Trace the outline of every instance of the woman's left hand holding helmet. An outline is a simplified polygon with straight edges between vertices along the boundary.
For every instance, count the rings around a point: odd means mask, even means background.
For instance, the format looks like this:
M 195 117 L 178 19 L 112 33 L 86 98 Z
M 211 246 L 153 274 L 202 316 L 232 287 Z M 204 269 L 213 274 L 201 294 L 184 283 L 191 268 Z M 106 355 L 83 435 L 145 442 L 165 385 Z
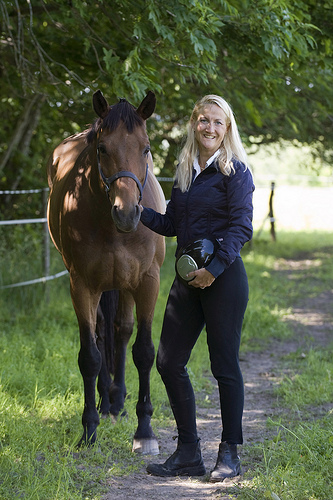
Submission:
M 204 268 L 199 268 L 201 269 L 188 273 L 188 277 L 192 277 L 195 278 L 188 282 L 188 284 L 194 287 L 203 289 L 210 286 L 215 280 L 215 278 L 208 270 Z

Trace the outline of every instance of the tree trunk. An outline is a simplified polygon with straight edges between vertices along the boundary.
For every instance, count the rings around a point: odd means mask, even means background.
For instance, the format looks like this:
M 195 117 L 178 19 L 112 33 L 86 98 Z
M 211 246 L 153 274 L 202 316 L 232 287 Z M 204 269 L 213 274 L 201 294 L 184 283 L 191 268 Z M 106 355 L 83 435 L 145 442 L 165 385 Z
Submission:
M 32 110 L 32 115 L 28 123 L 24 134 L 19 144 L 19 148 L 22 155 L 29 155 L 30 145 L 34 131 L 37 127 L 40 119 L 41 113 L 41 109 L 42 105 L 45 100 L 45 96 L 40 96 L 36 104 Z M 11 187 L 11 190 L 15 190 L 18 186 L 22 177 L 23 169 L 24 168 L 20 168 Z
M 31 100 L 27 102 L 22 116 L 20 118 L 15 130 L 9 143 L 7 151 L 4 154 L 2 159 L 0 163 L 0 176 L 1 176 L 13 153 L 18 147 L 20 143 L 24 140 L 24 136 L 30 128 L 32 121 L 31 117 L 35 112 L 36 107 L 40 109 L 40 105 L 43 100 L 43 96 L 39 94 L 35 94 Z M 30 146 L 30 140 L 29 143 Z

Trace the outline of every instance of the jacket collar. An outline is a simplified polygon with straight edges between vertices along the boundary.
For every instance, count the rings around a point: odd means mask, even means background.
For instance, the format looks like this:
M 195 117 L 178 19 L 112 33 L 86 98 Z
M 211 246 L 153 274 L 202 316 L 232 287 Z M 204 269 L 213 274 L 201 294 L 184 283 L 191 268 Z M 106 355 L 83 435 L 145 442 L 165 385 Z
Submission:
M 201 173 L 201 169 L 198 160 L 199 154 L 198 154 L 194 161 L 193 165 L 194 171 L 194 178 L 195 178 Z M 205 165 L 205 169 L 214 163 L 216 159 L 220 153 L 220 150 L 217 150 L 207 161 Z M 215 163 L 215 168 L 217 168 L 217 166 Z

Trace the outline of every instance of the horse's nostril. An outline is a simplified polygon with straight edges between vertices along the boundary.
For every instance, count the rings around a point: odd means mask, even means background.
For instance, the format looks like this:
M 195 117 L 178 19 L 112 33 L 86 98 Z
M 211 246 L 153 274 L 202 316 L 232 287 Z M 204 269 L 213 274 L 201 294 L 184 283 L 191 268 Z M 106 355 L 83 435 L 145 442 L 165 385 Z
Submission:
M 112 217 L 117 217 L 117 218 L 121 216 L 121 211 L 119 210 L 119 206 L 117 205 L 113 205 L 111 209 L 111 213 Z
M 125 210 L 117 205 L 113 205 L 111 212 L 112 219 L 115 224 L 118 231 L 123 232 L 132 232 L 136 230 L 138 223 L 140 219 L 140 209 L 138 205 L 134 205 L 130 210 Z

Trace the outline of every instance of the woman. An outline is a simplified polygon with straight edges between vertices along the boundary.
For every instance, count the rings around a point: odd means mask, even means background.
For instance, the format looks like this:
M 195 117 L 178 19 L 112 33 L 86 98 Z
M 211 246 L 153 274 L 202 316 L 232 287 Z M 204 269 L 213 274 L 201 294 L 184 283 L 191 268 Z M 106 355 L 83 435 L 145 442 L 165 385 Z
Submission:
M 162 464 L 148 464 L 147 471 L 151 474 L 161 476 L 202 475 L 206 473 L 202 458 L 196 425 L 195 397 L 186 366 L 195 343 L 205 324 L 212 372 L 218 383 L 222 422 L 222 435 L 216 465 L 209 478 L 213 483 L 241 473 L 240 460 L 237 454 L 237 444 L 242 444 L 242 418 L 244 398 L 243 381 L 239 365 L 239 351 L 242 323 L 248 300 L 248 286 L 246 273 L 239 252 L 252 235 L 252 196 L 254 188 L 252 177 L 231 108 L 225 100 L 215 95 L 207 95 L 196 103 L 189 122 L 187 140 L 181 153 L 170 200 L 165 214 L 160 214 L 151 209 L 142 207 L 141 222 L 154 231 L 167 236 L 177 236 L 177 257 L 186 244 L 205 238 L 219 245 L 207 266 L 189 272 L 184 279 L 177 275 L 171 288 L 166 308 L 157 358 L 157 368 L 165 385 L 178 430 L 178 443 L 176 451 Z

